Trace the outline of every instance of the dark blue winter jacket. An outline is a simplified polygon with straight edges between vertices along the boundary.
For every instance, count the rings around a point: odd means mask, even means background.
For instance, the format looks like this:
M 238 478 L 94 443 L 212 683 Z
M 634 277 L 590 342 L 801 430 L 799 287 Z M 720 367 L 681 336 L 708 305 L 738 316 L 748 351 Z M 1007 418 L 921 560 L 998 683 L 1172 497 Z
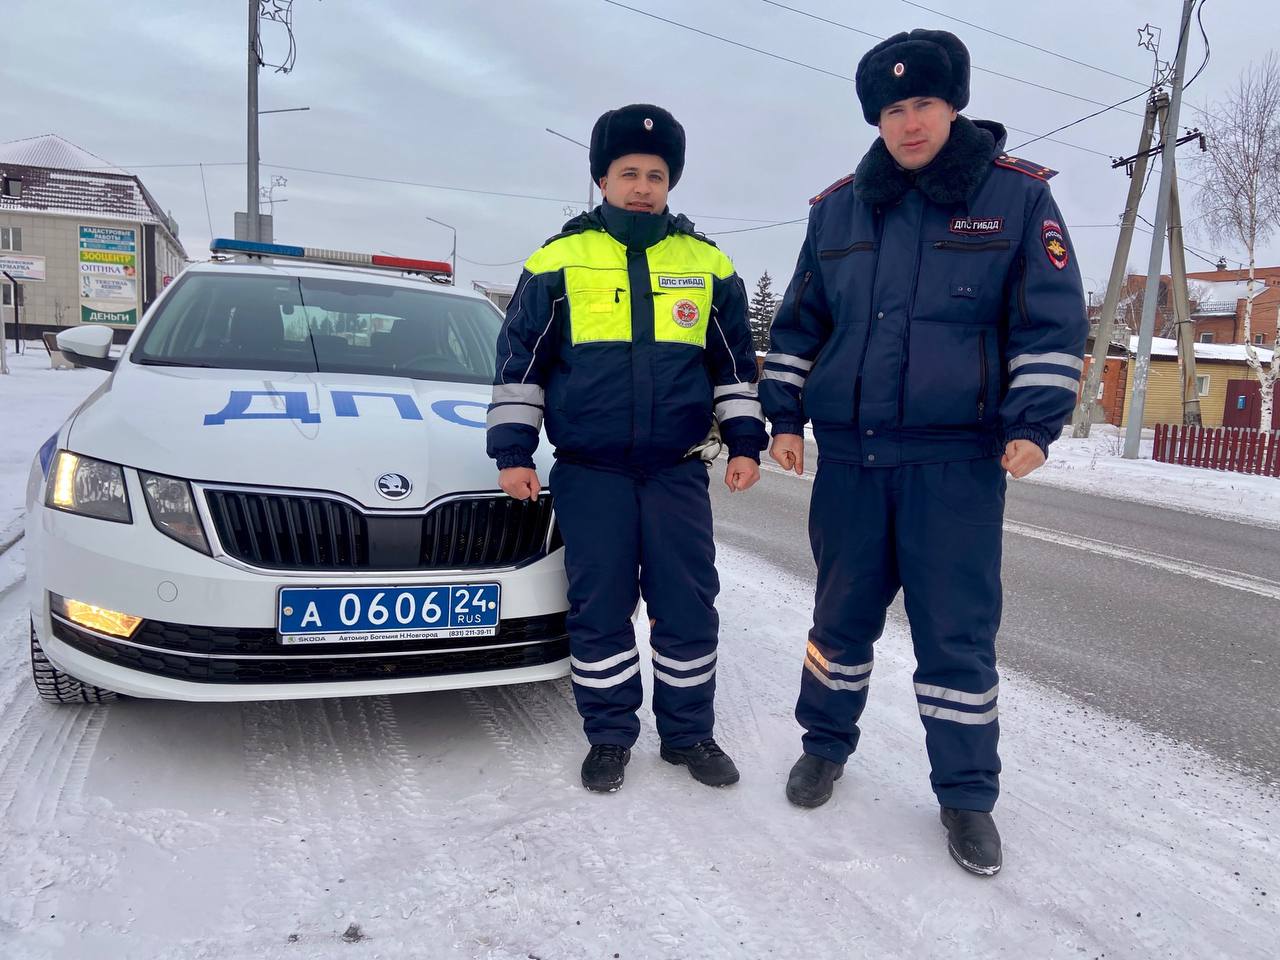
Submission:
M 958 117 L 945 147 L 928 167 L 913 173 L 898 167 L 879 138 L 854 173 L 814 198 L 798 265 L 773 324 L 760 397 L 775 433 L 799 434 L 811 419 L 822 458 L 874 466 L 970 459 L 998 454 L 1011 439 L 1030 439 L 1044 449 L 1058 436 L 1075 403 L 1087 328 L 1081 280 L 1065 226 L 1046 182 L 1054 171 L 1003 154 L 1004 127 Z
M 676 464 L 707 436 L 715 418 L 730 455 L 757 458 L 766 441 L 743 285 L 729 259 L 680 215 L 633 213 L 605 204 L 571 221 L 527 261 L 498 338 L 496 376 L 487 421 L 487 448 L 499 467 L 532 466 L 543 418 L 557 457 L 609 467 L 646 469 Z

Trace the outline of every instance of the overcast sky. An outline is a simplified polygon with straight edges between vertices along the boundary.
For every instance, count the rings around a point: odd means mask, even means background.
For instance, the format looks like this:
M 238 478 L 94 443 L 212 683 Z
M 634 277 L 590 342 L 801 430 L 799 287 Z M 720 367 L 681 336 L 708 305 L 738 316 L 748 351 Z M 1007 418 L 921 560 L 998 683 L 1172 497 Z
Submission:
M 711 234 L 806 216 L 808 197 L 854 168 L 876 134 L 861 118 L 851 82 L 698 34 L 598 0 L 294 0 L 297 61 L 292 74 L 261 73 L 261 109 L 309 106 L 311 111 L 262 117 L 263 182 L 282 174 L 289 183 L 275 191 L 277 241 L 444 259 L 450 250 L 450 232 L 423 219 L 426 215 L 457 226 L 459 256 L 496 267 L 459 262 L 459 281 L 516 279 L 520 262 L 564 221 L 566 204 L 586 205 L 587 151 L 544 132 L 548 126 L 586 143 L 595 118 L 606 109 L 641 100 L 666 105 L 686 127 L 689 145 L 684 176 L 671 202 Z M 190 257 L 205 258 L 210 236 L 231 236 L 233 211 L 245 208 L 246 0 L 59 0 L 6 0 L 0 43 L 0 141 L 54 133 L 137 174 L 177 220 Z M 1030 83 L 975 70 L 967 115 L 1010 125 L 1009 149 L 1062 172 L 1051 184 L 1073 238 L 1087 289 L 1104 289 L 1118 231 L 1110 226 L 1121 212 L 1128 181 L 1106 158 L 1135 151 L 1141 117 L 1114 110 L 1058 135 L 1078 147 L 1043 141 L 1016 151 L 1023 141 L 1098 109 L 1138 92 L 1151 71 L 1151 55 L 1137 46 L 1137 29 L 1149 21 L 1164 29 L 1163 57 L 1173 59 L 1180 0 L 1071 0 L 1060 2 L 922 0 L 939 14 L 904 1 L 786 0 L 788 5 L 878 36 L 916 27 L 950 29 L 968 44 L 974 65 Z M 621 0 L 629 6 L 848 78 L 875 38 L 755 0 Z M 1191 106 L 1222 97 L 1245 64 L 1262 57 L 1280 34 L 1280 6 L 1273 0 L 1208 0 L 1203 15 L 1213 58 L 1187 95 Z M 780 293 L 793 269 L 804 227 L 800 224 L 716 236 L 750 286 L 766 268 Z M 1189 243 L 1206 253 L 1240 259 L 1243 251 L 1193 232 Z M 1113 76 L 984 32 L 986 27 L 1120 75 Z M 268 25 L 264 33 L 267 60 L 283 58 L 288 42 Z M 1145 272 L 1150 237 L 1139 232 L 1129 262 Z M 1194 146 L 1179 151 L 1180 172 L 1194 179 Z M 551 200 L 489 196 L 444 187 L 526 194 Z M 1188 65 L 1200 64 L 1205 46 L 1194 30 Z M 1194 186 L 1184 182 L 1184 216 L 1195 218 Z M 1280 243 L 1273 239 L 1259 263 L 1280 263 Z M 420 184 L 371 182 L 288 167 Z M 1210 268 L 1193 253 L 1190 270 Z M 1124 108 L 1141 114 L 1141 98 Z

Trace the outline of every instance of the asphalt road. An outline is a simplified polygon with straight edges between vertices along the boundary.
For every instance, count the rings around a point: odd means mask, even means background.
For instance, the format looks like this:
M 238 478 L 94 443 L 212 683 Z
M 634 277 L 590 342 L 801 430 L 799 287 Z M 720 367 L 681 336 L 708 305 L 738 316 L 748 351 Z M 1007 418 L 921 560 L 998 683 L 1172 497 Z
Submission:
M 1092 707 L 1199 748 L 1269 783 L 1280 780 L 1280 531 L 1134 503 L 1088 496 L 1034 483 L 1011 481 L 1007 502 L 1004 568 L 1005 607 L 998 647 L 1002 667 L 1041 681 Z M 812 578 L 815 570 L 806 535 L 810 481 L 767 468 L 756 488 L 743 495 L 728 495 L 714 469 L 712 484 L 718 542 L 754 553 L 789 574 Z M 890 615 L 906 621 L 899 596 Z M 806 461 L 810 471 L 816 464 L 816 452 L 810 443 Z

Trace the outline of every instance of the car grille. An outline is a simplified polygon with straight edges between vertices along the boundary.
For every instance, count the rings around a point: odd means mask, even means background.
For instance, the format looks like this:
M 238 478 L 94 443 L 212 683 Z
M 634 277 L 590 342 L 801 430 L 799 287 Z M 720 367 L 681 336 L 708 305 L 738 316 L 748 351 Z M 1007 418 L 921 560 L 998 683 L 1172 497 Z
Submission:
M 204 492 L 217 537 L 226 553 L 241 561 L 264 568 L 286 570 L 344 570 L 472 569 L 515 566 L 542 556 L 547 548 L 553 509 L 550 495 L 533 502 L 515 500 L 504 495 L 456 498 L 437 505 L 416 516 L 383 516 L 364 512 L 349 504 L 323 497 L 207 487 Z
M 384 649 L 392 644 L 346 644 L 308 645 L 298 648 L 280 645 L 275 630 L 204 627 L 146 621 L 129 644 L 85 631 L 55 617 L 53 635 L 81 652 L 124 667 L 174 679 L 194 682 L 236 684 L 330 682 L 427 677 L 545 665 L 569 657 L 563 613 L 557 615 L 503 621 L 497 636 L 456 640 L 398 642 L 399 651 Z M 150 645 L 160 640 L 167 649 L 144 649 L 131 643 Z M 229 652 L 214 656 L 193 651 L 210 649 Z M 423 649 L 438 644 L 442 650 Z

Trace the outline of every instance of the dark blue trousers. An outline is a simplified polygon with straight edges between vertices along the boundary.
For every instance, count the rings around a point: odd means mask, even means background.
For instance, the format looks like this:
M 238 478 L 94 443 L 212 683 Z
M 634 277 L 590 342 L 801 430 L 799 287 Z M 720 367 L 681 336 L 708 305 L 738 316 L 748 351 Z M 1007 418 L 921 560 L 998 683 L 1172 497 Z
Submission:
M 570 608 L 567 617 L 575 698 L 589 743 L 632 746 L 640 733 L 636 712 L 642 701 L 639 654 L 631 619 L 642 594 L 652 621 L 653 704 L 659 736 L 666 743 L 681 748 L 712 736 L 718 620 L 714 605 L 718 590 L 707 467 L 698 459 L 657 470 L 608 469 L 557 460 L 549 479 L 564 543 Z
M 796 718 L 804 728 L 804 751 L 842 764 L 855 749 L 859 738 L 858 720 L 865 705 L 873 663 L 873 645 L 883 631 L 888 607 L 902 588 L 916 657 L 915 691 L 925 731 L 933 789 L 941 805 L 990 812 L 997 798 L 999 771 L 995 639 L 1001 615 L 1000 571 L 1006 475 L 995 458 L 880 469 L 821 460 L 815 480 L 808 527 L 818 571 L 814 621 L 805 658 Z

